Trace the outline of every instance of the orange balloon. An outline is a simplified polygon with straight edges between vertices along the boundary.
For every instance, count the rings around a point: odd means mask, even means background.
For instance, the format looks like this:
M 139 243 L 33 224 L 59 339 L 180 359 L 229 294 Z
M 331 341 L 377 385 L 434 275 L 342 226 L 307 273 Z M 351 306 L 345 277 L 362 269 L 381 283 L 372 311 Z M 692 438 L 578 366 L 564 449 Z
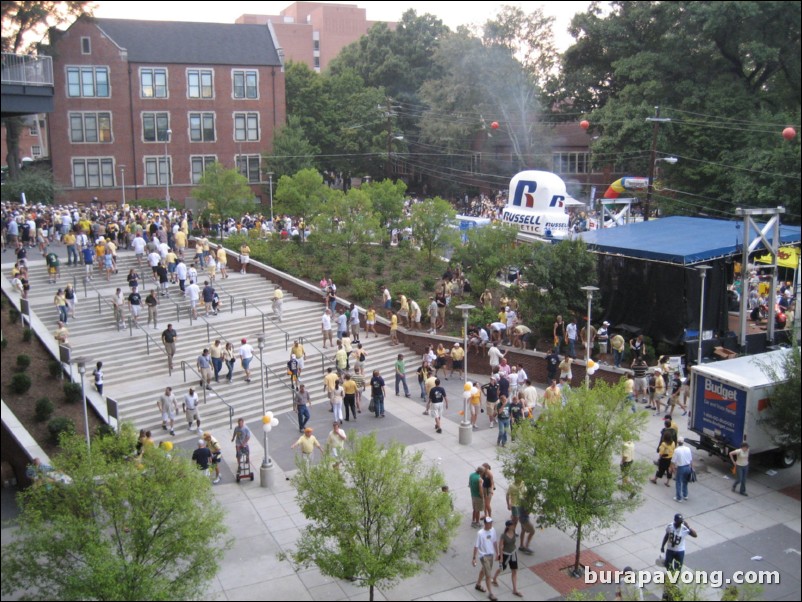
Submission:
M 582 120 L 579 125 L 583 130 L 587 130 L 589 128 L 590 124 L 588 120 Z
M 497 121 L 493 121 L 491 124 L 491 128 L 493 129 L 497 129 L 499 128 L 499 124 Z
M 783 138 L 790 141 L 794 139 L 796 135 L 796 130 L 792 127 L 787 127 L 783 130 L 782 134 Z

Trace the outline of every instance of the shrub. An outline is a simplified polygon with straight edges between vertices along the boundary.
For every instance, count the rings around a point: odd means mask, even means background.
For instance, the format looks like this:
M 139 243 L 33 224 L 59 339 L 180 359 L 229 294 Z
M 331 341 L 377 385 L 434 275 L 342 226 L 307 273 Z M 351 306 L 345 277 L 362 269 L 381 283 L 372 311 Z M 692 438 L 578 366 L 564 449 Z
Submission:
M 47 427 L 51 437 L 55 443 L 59 443 L 60 437 L 63 433 L 68 434 L 75 434 L 75 424 L 73 420 L 67 417 L 59 416 L 50 420 Z
M 430 275 L 424 275 L 421 279 L 421 285 L 424 291 L 430 292 L 434 291 L 434 289 L 436 282 L 436 278 Z
M 9 310 L 9 319 L 11 322 L 15 322 L 19 320 L 20 318 L 20 313 L 15 307 L 11 307 Z
M 417 278 L 419 268 L 413 265 L 406 265 L 401 271 L 402 278 L 406 280 L 411 280 Z
M 82 393 L 81 386 L 77 383 L 69 382 L 65 383 L 63 389 L 65 397 L 65 402 L 70 404 L 75 403 L 81 401 Z
M 31 357 L 25 354 L 21 354 L 17 356 L 16 361 L 17 369 L 22 372 L 26 370 L 30 366 L 31 362 Z
M 401 280 L 392 285 L 394 294 L 402 294 L 406 295 L 408 299 L 412 299 L 419 300 L 421 295 L 421 288 L 419 282 L 408 280 Z
M 12 391 L 17 394 L 22 394 L 26 392 L 30 389 L 32 383 L 29 375 L 23 373 L 13 374 L 10 387 Z
M 54 410 L 54 406 L 47 396 L 36 400 L 35 411 L 35 418 L 37 422 L 43 422 L 48 420 L 51 416 Z
M 356 302 L 361 305 L 368 305 L 372 302 L 376 292 L 376 285 L 372 280 L 368 279 L 357 278 L 352 282 L 351 287 L 352 295 L 355 301 Z
M 345 265 L 338 265 L 334 270 L 332 274 L 333 282 L 339 286 L 347 286 L 351 283 L 352 277 L 352 272 L 350 267 Z
M 95 435 L 98 437 L 103 437 L 116 435 L 115 429 L 111 426 L 105 423 L 100 423 L 95 430 Z
M 62 365 L 58 360 L 50 360 L 48 367 L 50 375 L 54 378 L 56 378 L 60 376 L 63 370 Z
M 385 265 L 383 261 L 376 261 L 374 264 L 374 273 L 376 276 L 380 276 L 384 274 Z
M 32 329 L 26 327 L 25 329 L 24 327 L 22 339 L 25 342 L 30 342 L 33 338 L 34 333 Z

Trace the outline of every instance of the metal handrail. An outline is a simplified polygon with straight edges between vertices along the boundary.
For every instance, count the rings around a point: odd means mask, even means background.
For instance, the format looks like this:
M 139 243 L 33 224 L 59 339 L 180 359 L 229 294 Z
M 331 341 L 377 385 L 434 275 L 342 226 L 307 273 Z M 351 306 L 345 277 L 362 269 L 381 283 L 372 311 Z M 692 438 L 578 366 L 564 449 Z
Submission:
M 294 393 L 295 389 L 292 385 L 285 382 L 281 374 L 272 369 L 269 365 L 265 364 L 264 363 L 263 368 L 274 376 L 279 382 L 283 386 Z M 265 389 L 269 389 L 269 379 L 266 373 L 265 376 Z M 301 380 L 299 378 L 297 381 L 300 386 Z
M 222 298 L 220 294 L 222 292 L 223 294 L 228 296 L 230 305 L 230 313 L 234 313 L 234 309 L 235 299 L 233 294 L 227 292 L 221 283 L 211 283 L 216 286 L 214 286 L 215 290 L 218 294 L 218 296 Z
M 222 403 L 228 407 L 229 413 L 230 429 L 233 429 L 233 423 L 234 409 L 232 405 L 225 401 L 225 400 L 215 389 L 207 389 L 205 384 L 201 388 L 203 392 L 203 403 L 207 404 L 207 391 L 210 390 Z M 188 367 L 198 378 L 199 382 L 203 382 L 203 379 L 201 375 L 191 364 L 184 360 L 181 360 L 180 364 L 183 372 L 183 378 L 185 383 L 187 382 L 186 371 Z

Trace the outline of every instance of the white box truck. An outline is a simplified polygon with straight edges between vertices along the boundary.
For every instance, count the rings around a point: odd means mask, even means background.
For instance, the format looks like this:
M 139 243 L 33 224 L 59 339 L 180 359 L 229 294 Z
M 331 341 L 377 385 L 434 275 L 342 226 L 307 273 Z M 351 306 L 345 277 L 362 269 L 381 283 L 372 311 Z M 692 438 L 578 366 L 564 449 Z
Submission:
M 699 442 L 688 441 L 698 448 L 726 458 L 729 452 L 739 447 L 744 440 L 750 444 L 750 455 L 771 455 L 780 467 L 789 467 L 793 465 L 796 459 L 793 452 L 779 449 L 773 441 L 772 433 L 762 420 L 769 408 L 771 392 L 775 383 L 766 372 L 763 365 L 773 366 L 775 372 L 782 375 L 782 361 L 792 352 L 788 348 L 752 356 L 746 356 L 692 367 L 690 389 L 691 404 L 689 429 L 700 436 Z

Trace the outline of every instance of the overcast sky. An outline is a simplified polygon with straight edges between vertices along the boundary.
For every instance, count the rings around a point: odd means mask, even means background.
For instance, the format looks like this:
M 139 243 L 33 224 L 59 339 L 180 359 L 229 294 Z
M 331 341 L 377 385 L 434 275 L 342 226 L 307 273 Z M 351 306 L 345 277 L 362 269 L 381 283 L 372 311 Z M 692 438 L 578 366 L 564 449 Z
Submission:
M 357 0 L 353 2 L 340 2 L 359 6 L 367 10 L 367 19 L 377 21 L 398 21 L 406 10 L 412 8 L 419 14 L 429 13 L 437 16 L 453 30 L 460 25 L 480 24 L 496 14 L 499 7 L 504 4 L 518 5 L 528 12 L 540 6 L 544 7 L 546 13 L 556 18 L 554 33 L 558 49 L 563 50 L 572 44 L 572 38 L 565 32 L 573 15 L 586 9 L 590 2 L 584 1 L 544 2 L 462 2 L 416 1 L 386 2 Z M 276 15 L 291 4 L 291 0 L 281 1 L 201 2 L 129 1 L 100 1 L 96 3 L 95 16 L 102 18 L 124 18 L 150 20 L 165 20 L 231 23 L 243 13 Z

